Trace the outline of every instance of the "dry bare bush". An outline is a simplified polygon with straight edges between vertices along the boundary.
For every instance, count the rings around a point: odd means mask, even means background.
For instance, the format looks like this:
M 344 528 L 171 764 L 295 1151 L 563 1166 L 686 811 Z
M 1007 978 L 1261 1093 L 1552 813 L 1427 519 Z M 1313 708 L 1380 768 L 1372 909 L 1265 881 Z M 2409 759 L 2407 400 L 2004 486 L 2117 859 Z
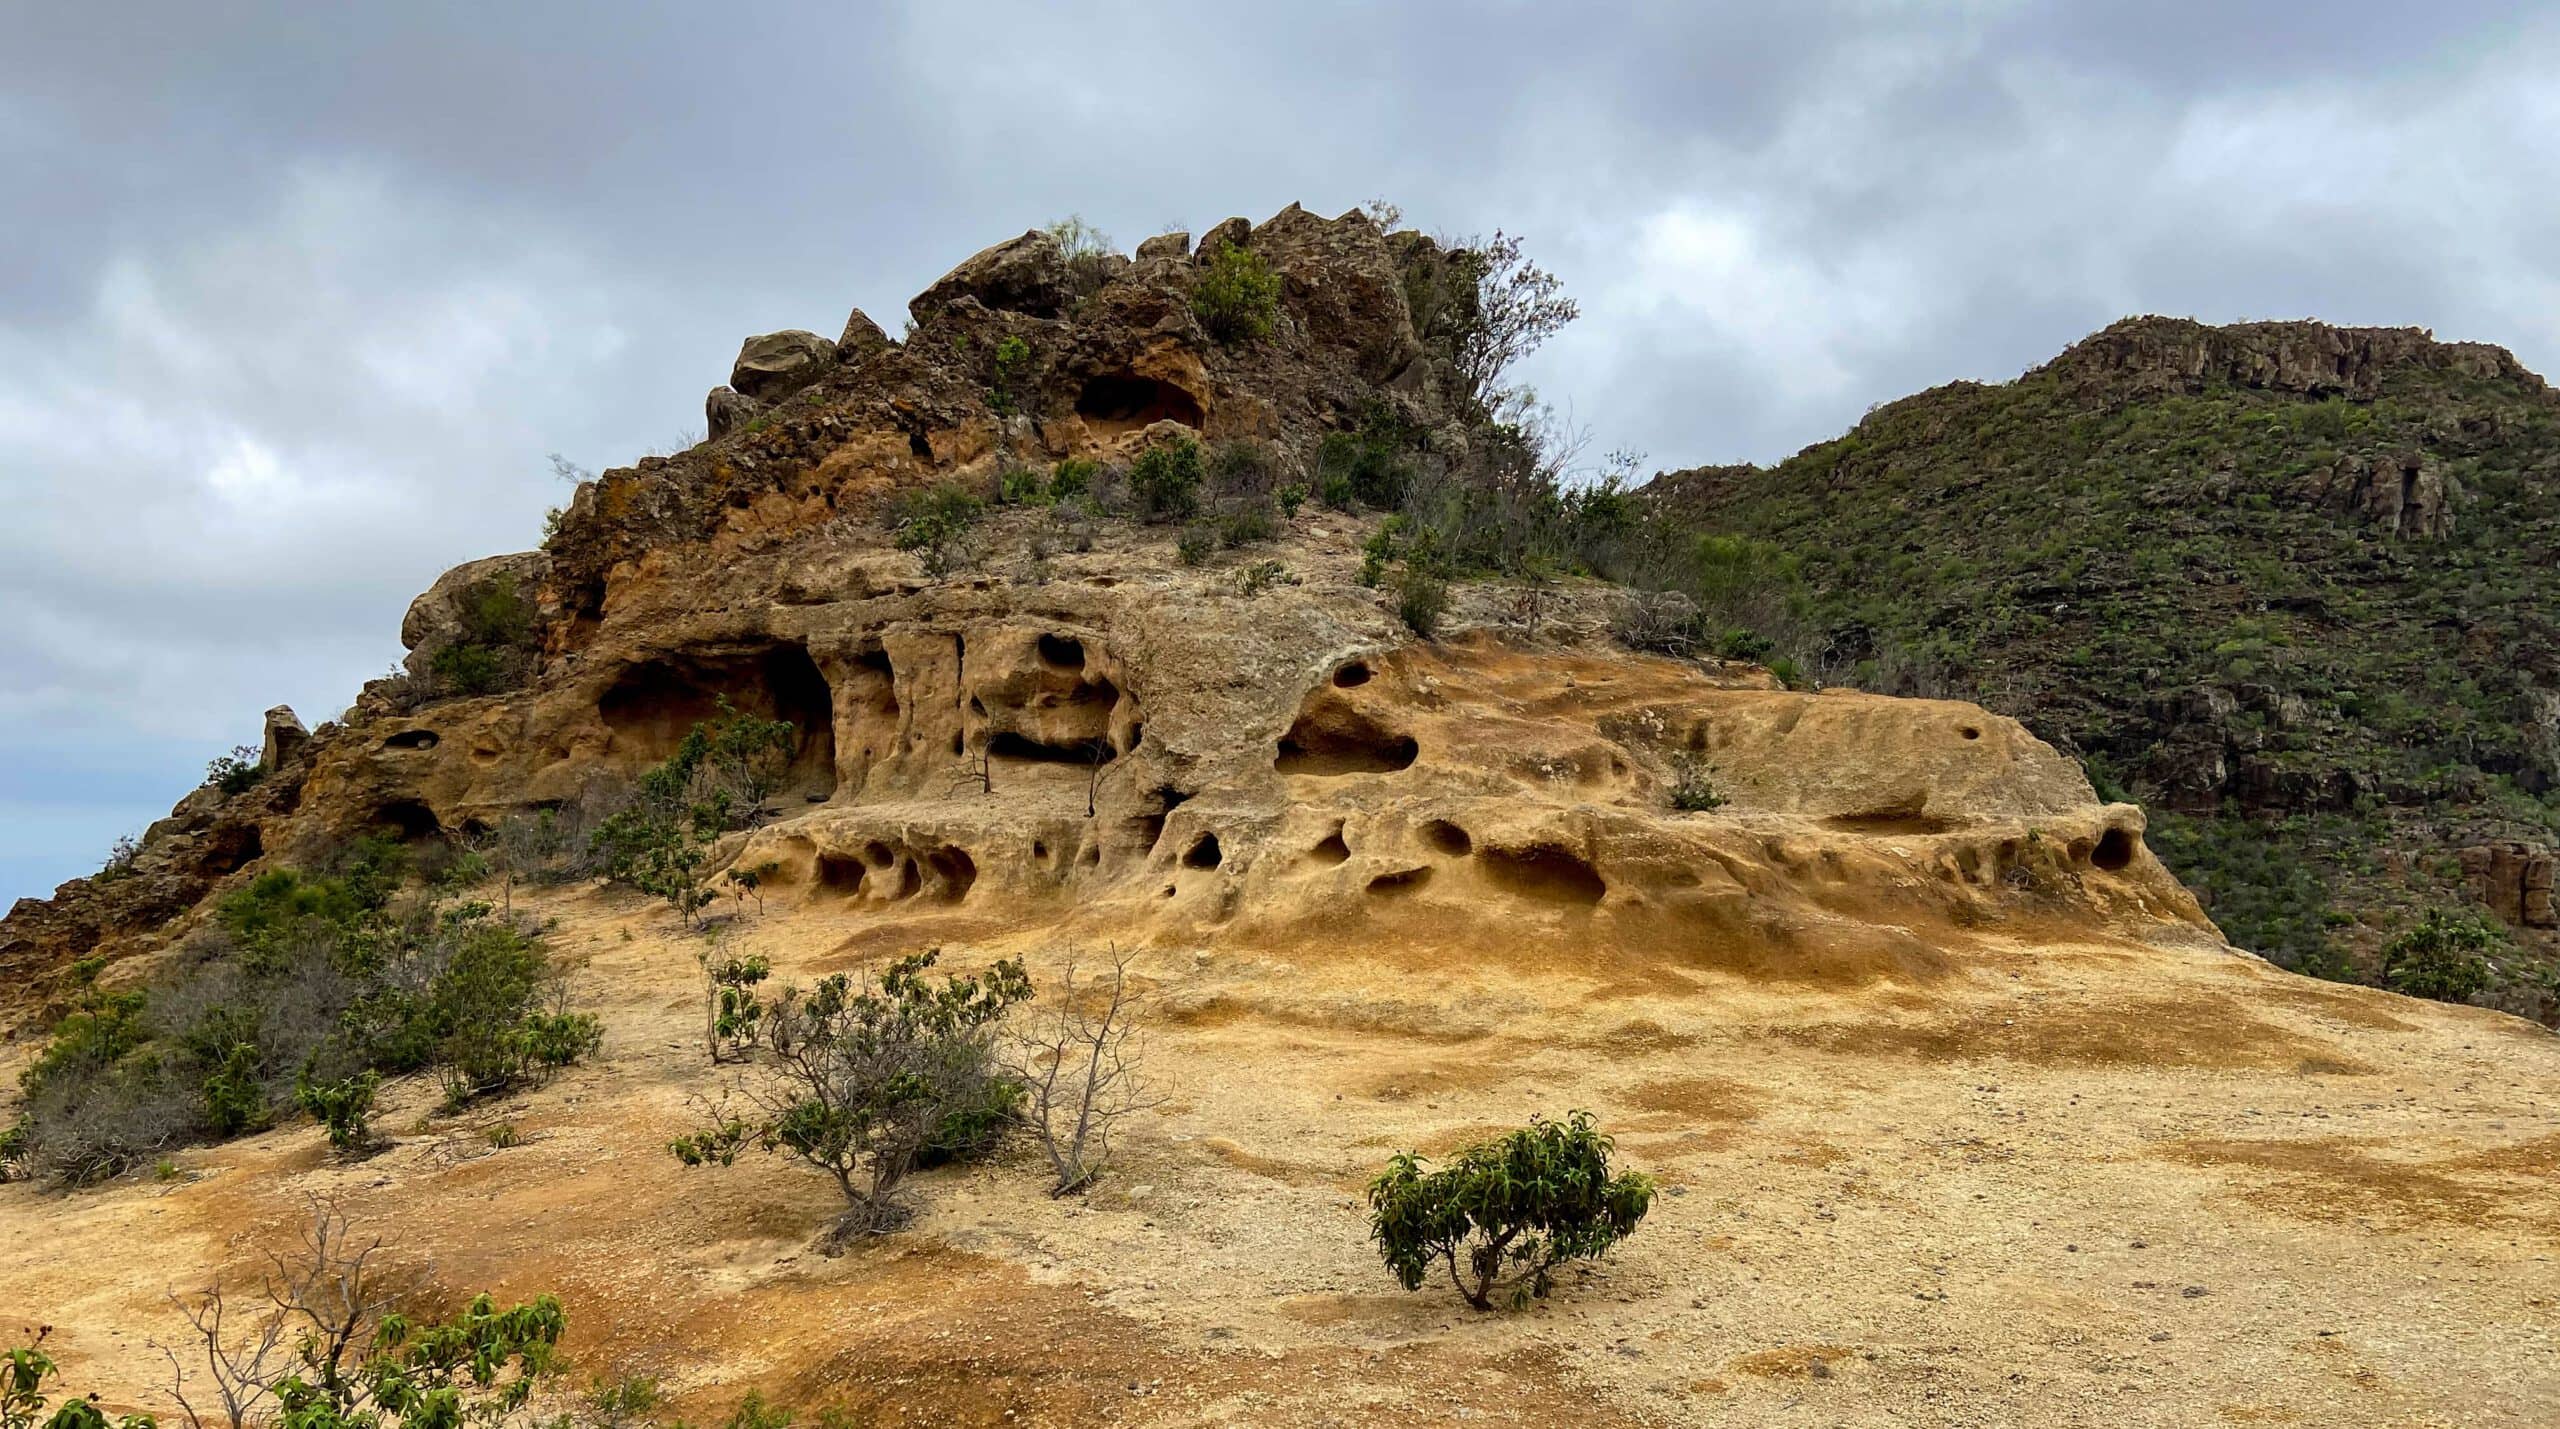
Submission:
M 1019 1019 L 1008 1040 L 1009 1073 L 1025 1089 L 1023 1117 L 1039 1140 L 1055 1174 L 1051 1196 L 1062 1196 L 1088 1187 L 1108 1166 L 1112 1136 L 1125 1118 L 1161 1104 L 1139 1071 L 1142 1049 L 1141 1000 L 1129 977 L 1131 955 L 1112 948 L 1107 975 L 1079 981 L 1077 957 L 1068 957 L 1051 1001 Z

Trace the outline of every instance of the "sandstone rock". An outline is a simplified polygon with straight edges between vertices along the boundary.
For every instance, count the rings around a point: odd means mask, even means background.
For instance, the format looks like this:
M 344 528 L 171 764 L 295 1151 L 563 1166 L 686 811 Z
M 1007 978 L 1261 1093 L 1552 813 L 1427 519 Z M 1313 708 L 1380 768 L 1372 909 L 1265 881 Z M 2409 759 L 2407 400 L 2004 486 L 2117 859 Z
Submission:
M 883 329 L 858 308 L 851 311 L 837 345 L 836 356 L 839 361 L 848 362 L 858 361 L 886 350 L 893 345 Z
M 551 558 L 543 551 L 530 551 L 484 558 L 462 564 L 442 574 L 430 588 L 411 603 L 402 621 L 401 640 L 410 653 L 406 666 L 414 673 L 423 672 L 435 652 L 461 636 L 464 628 L 463 602 L 477 589 L 494 580 L 513 581 L 520 593 L 532 598 L 550 574 Z
M 277 769 L 310 738 L 309 732 L 290 706 L 280 705 L 265 711 L 260 768 L 271 772 Z
M 2550 849 L 2521 842 L 2510 841 L 2466 847 L 2459 852 L 2460 864 L 2476 898 L 2513 926 L 2545 930 L 2560 925 L 2552 900 L 2555 853 Z
M 910 312 L 920 324 L 931 320 L 956 299 L 973 298 L 990 311 L 1020 313 L 1043 318 L 1058 317 L 1073 294 L 1072 276 L 1064 252 L 1052 235 L 1035 229 L 973 255 L 910 302 Z
M 763 410 L 764 405 L 727 386 L 720 386 L 710 390 L 705 403 L 706 432 L 709 439 L 718 440 L 743 427 Z
M 1249 221 L 1240 217 L 1232 217 L 1214 226 L 1201 236 L 1196 253 L 1196 261 L 1205 264 L 1215 259 L 1218 253 L 1229 247 L 1249 246 L 1255 230 Z
M 745 396 L 768 402 L 798 389 L 819 376 L 836 358 L 836 344 L 806 330 L 787 330 L 746 338 L 734 364 L 729 385 Z
M 1190 234 L 1177 231 L 1154 235 L 1141 241 L 1135 249 L 1136 260 L 1141 263 L 1170 260 L 1183 261 L 1188 259 L 1191 249 Z

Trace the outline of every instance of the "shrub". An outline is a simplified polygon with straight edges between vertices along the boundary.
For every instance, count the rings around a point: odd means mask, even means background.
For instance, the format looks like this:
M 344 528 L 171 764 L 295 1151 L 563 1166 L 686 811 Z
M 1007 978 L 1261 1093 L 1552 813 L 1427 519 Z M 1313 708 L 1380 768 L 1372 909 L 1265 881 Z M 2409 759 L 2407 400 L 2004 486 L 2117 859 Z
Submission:
M 1230 245 L 1221 250 L 1197 279 L 1192 296 L 1193 310 L 1210 336 L 1222 343 L 1257 340 L 1269 335 L 1276 323 L 1282 281 L 1260 256 L 1241 246 Z
M 1447 582 L 1431 571 L 1408 564 L 1399 581 L 1397 591 L 1397 610 L 1400 619 L 1419 636 L 1429 640 L 1434 636 L 1447 609 L 1449 598 Z
M 1067 261 L 1071 289 L 1079 299 L 1088 297 L 1102 288 L 1108 280 L 1116 252 L 1110 236 L 1086 222 L 1078 215 L 1071 215 L 1050 224 L 1044 229 L 1058 244 Z
M 1369 407 L 1356 430 L 1329 432 L 1318 448 L 1317 473 L 1319 489 L 1328 505 L 1347 510 L 1355 503 L 1390 512 L 1402 508 L 1411 493 L 1416 474 L 1412 453 L 1421 436 L 1389 407 L 1380 404 Z
M 1052 469 L 1048 490 L 1049 499 L 1056 502 L 1083 495 L 1090 491 L 1099 470 L 1099 463 L 1089 459 L 1077 458 L 1065 458 L 1058 461 Z
M 1443 1169 L 1425 1171 L 1416 1153 L 1399 1153 L 1368 1188 L 1374 1239 L 1386 1264 L 1406 1290 L 1418 1290 L 1436 1261 L 1444 1265 L 1460 1293 L 1476 1309 L 1517 1308 L 1550 1291 L 1554 1268 L 1573 1259 L 1595 1259 L 1634 1231 L 1650 1207 L 1655 1183 L 1638 1172 L 1610 1173 L 1611 1139 L 1597 1130 L 1590 1112 L 1575 1111 L 1562 1124 L 1534 1118 L 1527 1128 L 1464 1149 Z
M 799 733 L 789 722 L 738 711 L 723 696 L 714 719 L 693 725 L 667 760 L 642 775 L 630 804 L 601 821 L 589 839 L 608 879 L 666 899 L 690 927 L 696 915 L 718 896 L 702 883 L 711 845 L 725 832 L 755 823 L 766 800 L 779 788 L 798 745 Z
M 145 991 L 84 988 L 22 1080 L 27 1102 L 20 1159 L 25 1170 L 72 1184 L 86 1184 L 148 1162 L 171 1147 L 252 1131 L 298 1106 L 333 1122 L 333 1140 L 360 1127 L 370 1079 L 437 1068 L 457 1099 L 536 1082 L 595 1046 L 596 1020 L 557 1009 L 557 978 L 539 937 L 481 903 L 453 903 L 435 888 L 404 905 L 392 901 L 397 857 L 367 843 L 342 855 L 333 874 L 273 869 L 218 902 L 212 922 L 180 948 L 169 975 Z M 536 1005 L 547 988 L 556 1000 L 548 1013 Z
M 1068 957 L 1055 996 L 1038 1017 L 1011 1035 L 1009 1067 L 1019 1096 L 1027 1102 L 1023 1118 L 1038 1137 L 1053 1171 L 1052 1197 L 1084 1189 L 1108 1167 L 1111 1137 L 1124 1118 L 1160 1103 L 1141 1078 L 1139 1063 L 1140 1008 L 1127 957 L 1114 949 L 1107 976 L 1078 987 L 1076 958 Z
M 2489 956 L 2506 944 L 2504 934 L 2478 916 L 2430 910 L 2419 925 L 2388 940 L 2381 951 L 2381 969 L 2384 985 L 2404 994 L 2451 1002 L 2465 1002 L 2487 988 L 2495 968 Z
M 687 1166 L 730 1165 L 748 1148 L 798 1158 L 832 1176 L 850 1207 L 831 1240 L 892 1229 L 904 1219 L 896 1189 L 930 1146 L 961 1134 L 987 1109 L 1000 1076 L 992 1058 L 995 1023 L 1031 990 L 1020 963 L 1000 960 L 982 978 L 950 975 L 937 987 L 925 979 L 938 952 L 901 957 L 873 987 L 837 974 L 806 990 L 786 987 L 765 1004 L 761 1019 L 770 1060 L 759 1065 L 741 1089 L 753 1118 L 717 1115 L 710 1125 L 670 1143 L 670 1151 Z
M 770 976 L 770 964 L 763 956 L 719 956 L 706 951 L 700 959 L 706 981 L 706 1045 L 709 1058 L 715 1065 L 735 1056 L 743 1057 L 757 1043 L 765 1008 L 753 990 Z
M 1176 551 L 1178 561 L 1185 567 L 1196 567 L 1205 563 L 1215 552 L 1218 546 L 1218 535 L 1215 529 L 1204 525 L 1194 525 L 1185 528 L 1177 538 Z
M 330 1146 L 344 1153 L 364 1148 L 371 1140 L 369 1119 L 380 1083 L 379 1073 L 368 1070 L 355 1076 L 327 1081 L 315 1081 L 307 1065 L 295 1084 L 295 1100 L 302 1109 L 324 1125 Z
M 1255 503 L 1236 505 L 1221 516 L 1218 528 L 1219 544 L 1230 549 L 1272 539 L 1278 532 L 1272 509 L 1267 504 Z
M 1712 767 L 1704 760 L 1684 753 L 1671 756 L 1672 777 L 1666 791 L 1672 809 L 1684 812 L 1708 811 L 1721 807 L 1726 801 L 1714 784 Z
M 1292 483 L 1282 487 L 1277 494 L 1277 502 L 1284 517 L 1294 520 L 1309 494 L 1304 484 Z
M 990 406 L 1000 416 L 1010 416 L 1018 410 L 1032 359 L 1032 352 L 1027 342 L 1018 336 L 1007 336 L 996 344 L 993 351 L 993 369 L 990 385 Z
M 260 751 L 254 746 L 240 745 L 208 762 L 205 785 L 216 788 L 226 795 L 235 795 L 245 792 L 259 782 L 264 773 Z
M 945 483 L 906 494 L 892 509 L 893 540 L 898 549 L 918 551 L 927 575 L 936 580 L 967 564 L 972 555 L 969 540 L 983 503 L 958 483 Z
M 1250 597 L 1279 584 L 1298 584 L 1297 580 L 1282 563 L 1276 560 L 1267 559 L 1258 561 L 1238 572 L 1237 583 L 1239 594 Z
M 429 671 L 442 693 L 467 696 L 493 693 L 520 686 L 531 672 L 536 638 L 536 608 L 512 574 L 498 574 L 468 588 L 459 597 L 456 609 L 458 627 L 454 639 L 429 657 Z
M 997 501 L 1004 505 L 1037 505 L 1051 499 L 1046 479 L 1036 468 L 1018 464 L 1008 464 L 999 471 L 997 482 Z
M 1197 512 L 1203 473 L 1200 445 L 1189 437 L 1149 446 L 1132 464 L 1127 477 L 1145 520 L 1156 521 L 1188 517 Z

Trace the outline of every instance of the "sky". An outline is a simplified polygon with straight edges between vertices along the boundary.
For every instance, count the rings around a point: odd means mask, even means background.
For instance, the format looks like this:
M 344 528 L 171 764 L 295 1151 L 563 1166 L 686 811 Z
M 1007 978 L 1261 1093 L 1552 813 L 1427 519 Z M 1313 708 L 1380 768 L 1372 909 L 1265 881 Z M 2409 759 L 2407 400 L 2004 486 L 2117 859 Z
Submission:
M 743 335 L 793 326 L 834 333 L 857 305 L 895 332 L 911 296 L 977 248 L 1073 212 L 1121 242 L 1301 204 L 1330 215 L 1382 197 L 1442 234 L 1518 233 L 1583 312 L 1522 373 L 1600 449 L 1644 452 L 1648 469 L 1779 457 L 1848 428 L 1873 404 L 1952 379 L 2006 380 L 2127 313 L 2413 325 L 2509 347 L 2538 372 L 2560 363 L 2560 12 L 2453 0 L 1646 4 L 886 4 L 424 3 L 362 6 L 0 0 L 0 905 L 98 867 L 112 840 L 157 818 L 278 702 L 317 724 L 397 661 L 404 606 L 451 564 L 537 544 L 544 510 L 567 499 L 547 454 L 596 470 L 690 443 Z

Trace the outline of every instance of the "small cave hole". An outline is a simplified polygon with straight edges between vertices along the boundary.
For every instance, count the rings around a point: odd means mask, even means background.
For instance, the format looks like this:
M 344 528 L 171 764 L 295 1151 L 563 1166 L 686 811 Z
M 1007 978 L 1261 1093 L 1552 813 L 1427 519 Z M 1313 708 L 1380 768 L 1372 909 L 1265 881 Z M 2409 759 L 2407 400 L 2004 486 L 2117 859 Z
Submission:
M 1354 688 L 1369 682 L 1373 673 L 1365 661 L 1354 660 L 1336 669 L 1332 677 L 1332 683 L 1339 688 Z
M 426 750 L 436 748 L 441 738 L 435 731 L 427 729 L 414 729 L 391 735 L 383 741 L 382 747 L 386 749 L 415 750 Z
M 929 851 L 924 858 L 933 879 L 937 896 L 944 901 L 956 903 L 962 900 L 971 889 L 977 876 L 975 861 L 964 849 L 947 845 Z
M 911 431 L 909 437 L 910 453 L 919 460 L 930 463 L 935 458 L 929 438 L 923 431 Z
M 439 837 L 444 833 L 442 824 L 429 806 L 418 800 L 394 800 L 377 807 L 372 820 L 374 827 L 392 834 L 403 842 L 413 842 Z
M 1173 786 L 1160 786 L 1154 793 L 1163 813 L 1171 813 L 1192 797 L 1192 793 Z
M 2092 866 L 2105 871 L 2119 871 L 2130 865 L 2134 856 L 2136 841 L 2129 832 L 2120 827 L 2110 827 L 2100 838 L 2090 856 Z
M 1962 738 L 1969 741 L 1978 740 L 1981 736 L 1981 730 L 1977 727 L 1969 725 L 1960 728 L 1959 732 Z
M 1289 775 L 1332 776 L 1395 772 L 1411 767 L 1418 756 L 1418 743 L 1410 736 L 1390 731 L 1363 713 L 1343 705 L 1325 704 L 1304 712 L 1279 743 L 1275 763 L 1276 772 Z
M 1370 895 L 1384 897 L 1399 897 L 1419 891 L 1431 880 L 1434 870 L 1428 866 L 1376 875 L 1367 882 L 1365 890 Z
M 1151 851 L 1162 837 L 1166 819 L 1162 811 L 1137 815 L 1130 823 L 1139 848 Z
M 1538 845 L 1522 849 L 1486 849 L 1481 855 L 1485 871 L 1496 885 L 1520 896 L 1540 901 L 1588 906 L 1599 903 L 1608 890 L 1605 881 L 1591 864 L 1573 852 L 1550 845 Z
M 819 887 L 828 892 L 845 896 L 857 896 L 863 889 L 871 869 L 858 857 L 831 852 L 821 852 L 817 857 L 816 877 Z
M 1215 832 L 1203 833 L 1184 854 L 1183 862 L 1186 867 L 1197 869 L 1217 869 L 1222 862 L 1222 850 Z
M 1032 846 L 1032 858 L 1045 860 L 1049 855 L 1049 848 L 1045 841 L 1035 840 Z
M 994 733 L 988 740 L 988 751 L 993 757 L 1031 762 L 1074 765 L 1081 767 L 1110 762 L 1117 755 L 1107 740 L 1098 739 L 1067 744 L 1045 743 L 1011 731 Z
M 1445 820 L 1433 820 L 1422 826 L 1421 835 L 1425 844 L 1438 853 L 1452 857 L 1464 857 L 1471 853 L 1473 846 L 1471 837 L 1464 828 Z
M 1062 671 L 1079 671 L 1084 668 L 1086 657 L 1082 643 L 1076 639 L 1043 633 L 1036 639 L 1036 652 L 1040 661 L 1054 669 Z
M 216 877 L 229 874 L 262 856 L 263 846 L 261 831 L 256 825 L 241 824 L 216 827 L 200 864 L 206 873 Z
M 1140 430 L 1158 421 L 1171 420 L 1198 430 L 1203 424 L 1203 413 L 1199 401 L 1182 388 L 1162 380 L 1125 373 L 1106 373 L 1087 378 L 1078 393 L 1075 410 L 1096 433 L 1109 437 Z
M 1351 854 L 1341 828 L 1337 826 L 1329 835 L 1310 850 L 1310 856 L 1322 864 L 1337 865 L 1347 861 Z

